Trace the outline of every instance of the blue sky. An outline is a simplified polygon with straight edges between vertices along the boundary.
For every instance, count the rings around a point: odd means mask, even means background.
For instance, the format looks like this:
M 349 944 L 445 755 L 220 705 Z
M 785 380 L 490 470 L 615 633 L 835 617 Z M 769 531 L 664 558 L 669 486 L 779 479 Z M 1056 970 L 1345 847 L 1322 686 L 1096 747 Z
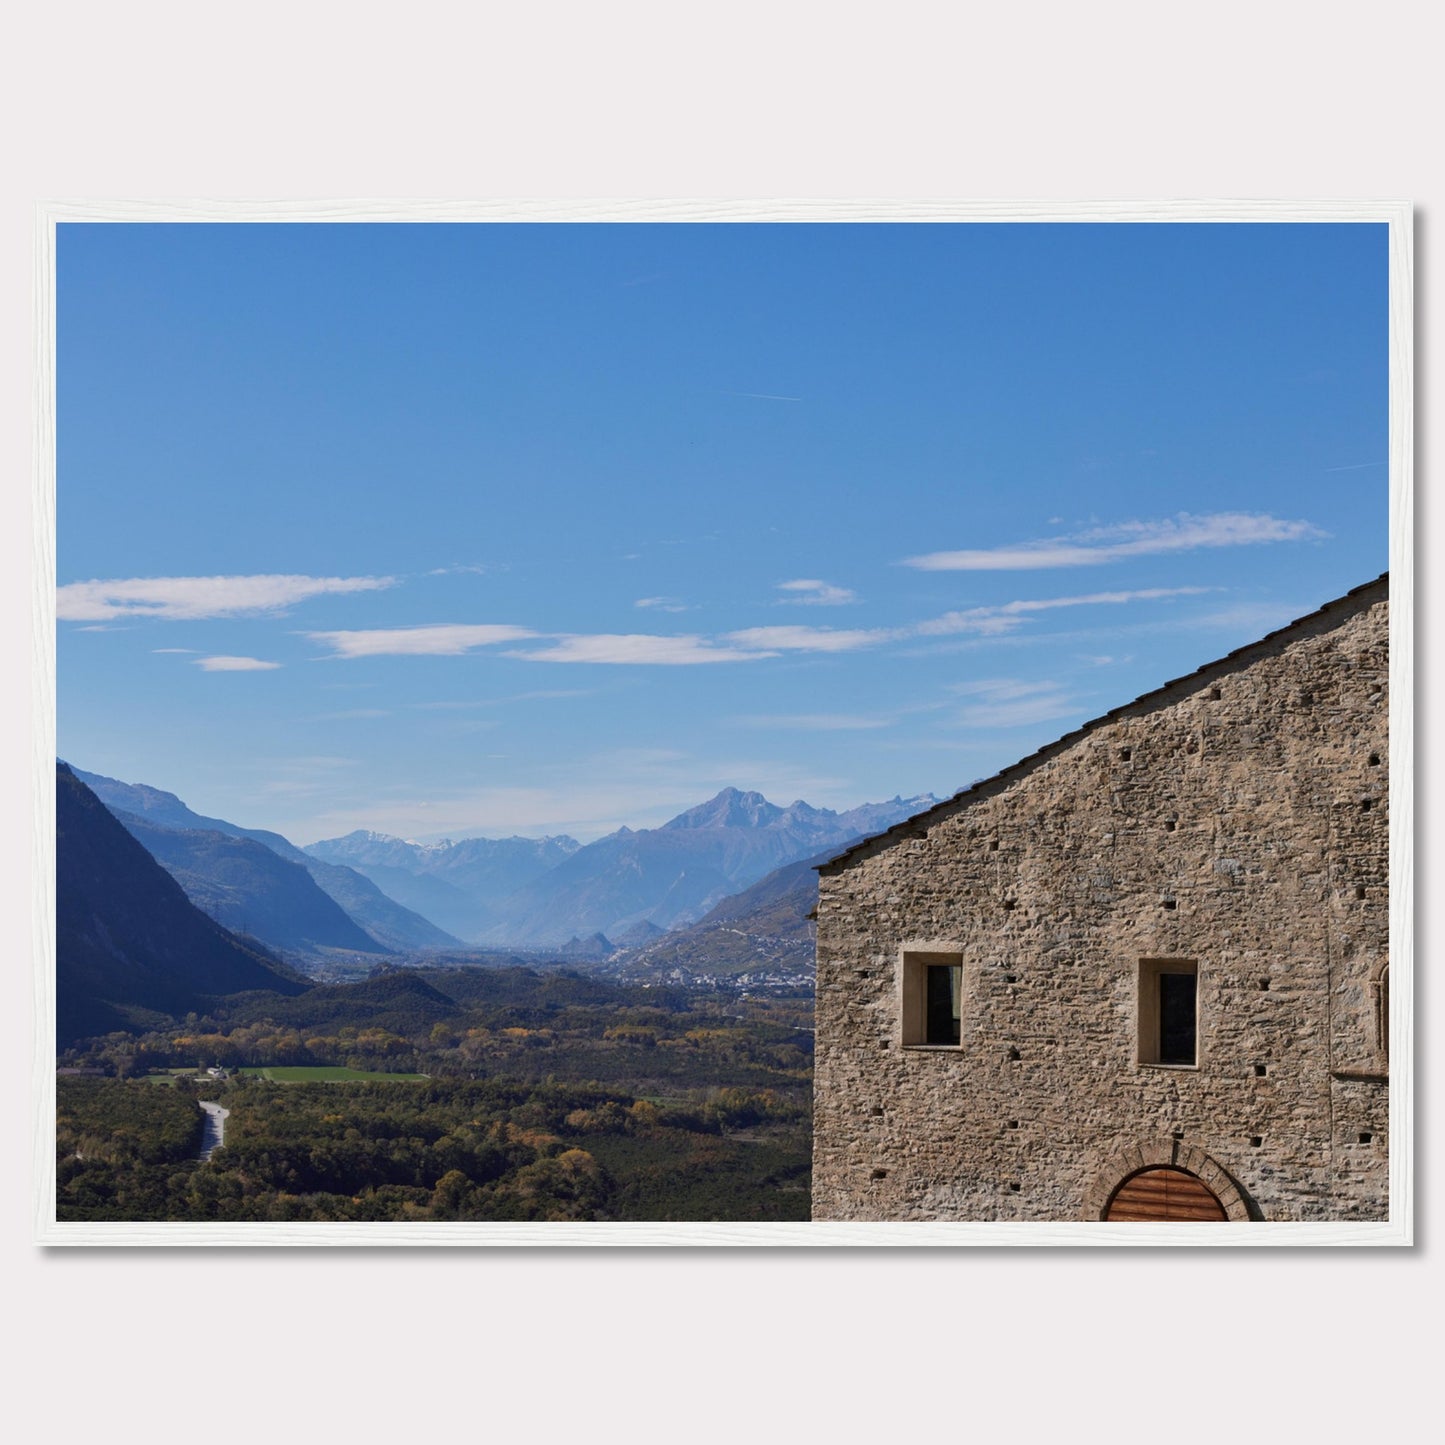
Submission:
M 568 832 L 580 838 L 657 823 L 729 784 L 834 807 L 966 786 L 1075 726 L 1374 577 L 1387 566 L 1387 229 L 1382 225 L 687 225 L 61 225 L 58 244 L 58 749 L 78 767 L 176 791 L 194 808 L 307 842 L 365 826 L 408 836 Z

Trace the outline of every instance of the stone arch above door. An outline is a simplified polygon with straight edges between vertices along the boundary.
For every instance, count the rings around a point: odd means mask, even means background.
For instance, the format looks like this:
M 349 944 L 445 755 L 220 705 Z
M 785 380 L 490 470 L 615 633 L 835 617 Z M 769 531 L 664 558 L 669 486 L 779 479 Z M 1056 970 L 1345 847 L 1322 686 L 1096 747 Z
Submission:
M 1096 1222 L 1103 1221 L 1108 1204 L 1123 1183 L 1146 1170 L 1173 1169 L 1195 1177 L 1218 1199 L 1227 1221 L 1248 1221 L 1251 1217 L 1247 1202 L 1229 1174 L 1206 1152 L 1180 1139 L 1133 1140 L 1115 1148 L 1100 1162 L 1086 1191 L 1083 1204 L 1083 1219 Z

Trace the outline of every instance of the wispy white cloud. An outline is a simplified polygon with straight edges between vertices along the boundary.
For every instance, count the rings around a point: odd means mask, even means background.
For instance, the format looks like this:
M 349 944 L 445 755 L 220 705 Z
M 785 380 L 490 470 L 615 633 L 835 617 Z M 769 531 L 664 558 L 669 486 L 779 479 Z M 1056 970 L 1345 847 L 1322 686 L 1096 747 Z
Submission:
M 1058 693 L 1062 685 L 1052 680 L 1029 680 L 1014 678 L 985 678 L 966 681 L 947 685 L 946 691 L 959 696 L 983 696 L 992 701 L 1013 701 L 1023 698 Z
M 903 635 L 898 629 L 833 629 L 801 626 L 768 626 L 746 629 L 725 634 L 725 640 L 758 655 L 762 652 L 793 651 L 832 653 L 853 651 L 879 644 Z
M 497 624 L 437 624 L 382 629 L 306 632 L 305 637 L 331 648 L 333 656 L 344 658 L 370 657 L 388 655 L 462 655 L 475 648 L 528 639 L 539 635 L 530 629 Z
M 864 731 L 884 729 L 896 725 L 898 718 L 894 716 L 821 713 L 817 714 L 767 715 L 743 715 L 728 720 L 735 725 L 754 728 L 811 731 Z
M 274 670 L 282 667 L 279 663 L 246 656 L 215 655 L 198 658 L 194 664 L 209 672 L 233 672 Z
M 172 654 L 185 655 L 198 653 L 199 649 L 185 648 L 156 648 L 150 650 L 155 654 Z M 85 628 L 79 630 L 99 630 L 93 629 Z
M 977 624 L 1000 621 L 1007 626 L 1015 625 L 1014 620 L 1026 614 L 1082 606 L 1113 605 L 1206 594 L 1214 589 L 1201 585 L 1171 588 L 1152 588 L 1109 591 L 1055 598 L 1014 600 L 1006 603 L 948 613 L 932 621 L 919 624 L 916 630 L 919 635 L 934 635 L 955 630 L 966 631 L 977 630 Z
M 472 710 L 535 701 L 572 699 L 594 695 L 592 689 L 549 689 L 531 691 L 499 697 L 492 697 L 463 700 L 444 700 L 409 703 L 408 708 L 420 710 Z
M 818 579 L 795 579 L 778 584 L 778 590 L 795 594 L 780 600 L 786 603 L 801 605 L 830 606 L 850 604 L 857 601 L 856 593 L 849 589 L 837 586 Z
M 1075 695 L 1059 683 L 1006 678 L 990 678 L 954 685 L 948 690 L 973 700 L 959 710 L 953 720 L 957 725 L 975 728 L 1007 728 L 1028 726 L 1078 715 L 1079 702 Z
M 322 714 L 311 717 L 306 721 L 337 721 L 374 719 L 387 717 L 391 715 L 388 709 L 360 708 Z
M 553 637 L 544 649 L 508 651 L 508 656 L 539 662 L 662 665 L 688 665 L 750 661 L 770 654 L 763 651 L 720 646 L 698 635 L 662 636 L 643 634 L 608 634 L 582 635 L 564 634 Z
M 900 631 L 900 636 L 917 638 L 954 636 L 966 634 L 981 636 L 994 636 L 1016 630 L 1023 622 L 1019 610 L 1005 612 L 1003 607 L 1016 608 L 1016 603 L 1002 606 L 986 606 L 970 609 L 952 611 L 931 619 L 927 619 Z
M 104 621 L 121 617 L 152 617 L 169 620 L 188 620 L 274 613 L 316 596 L 378 590 L 396 585 L 396 577 L 319 577 L 265 574 L 245 576 L 179 577 L 93 580 L 68 584 L 57 589 L 57 618 L 66 621 Z
M 749 399 L 757 399 L 784 402 L 799 402 L 804 400 L 800 397 L 787 395 L 726 391 L 725 395 Z
M 1297 605 L 1262 602 L 1244 602 L 1218 610 L 1188 620 L 1188 625 L 1194 628 L 1243 631 L 1257 637 L 1278 629 L 1313 610 L 1313 605 Z
M 931 571 L 974 570 L 1026 570 L 1098 565 L 1138 556 L 1210 548 L 1320 539 L 1329 535 L 1307 521 L 1279 519 L 1265 514 L 1227 513 L 1200 515 L 1181 513 L 1174 518 L 1148 521 L 1134 521 L 1093 529 L 1060 538 L 1032 541 L 994 548 L 936 552 L 905 559 L 904 565 Z
M 670 613 L 678 613 L 690 610 L 689 606 L 676 598 L 664 596 L 637 599 L 634 603 L 634 607 L 641 609 L 650 609 Z
M 768 626 L 726 633 L 726 641 L 745 648 L 830 653 L 848 652 L 896 641 L 965 635 L 988 637 L 1009 633 L 1020 627 L 1028 614 L 1069 607 L 1118 604 L 1198 594 L 1212 590 L 1201 586 L 1102 592 L 1061 598 L 1025 599 L 945 613 L 937 617 L 892 628 L 842 629 L 802 626 Z
M 379 629 L 306 632 L 305 637 L 328 648 L 333 658 L 359 658 L 393 655 L 455 656 L 499 644 L 534 641 L 537 646 L 507 649 L 503 655 L 525 661 L 627 665 L 693 665 L 752 661 L 788 653 L 844 654 L 892 642 L 959 636 L 993 637 L 1018 629 L 1029 614 L 1062 608 L 1125 603 L 1197 594 L 1211 590 L 1197 586 L 1102 592 L 1059 598 L 1023 599 L 946 613 L 934 618 L 893 627 L 846 629 L 800 625 L 763 626 L 733 631 L 715 638 L 699 635 L 541 633 L 524 627 L 492 624 L 440 624 Z M 830 588 L 831 584 L 800 578 L 795 587 Z M 638 605 L 657 603 L 665 599 L 643 599 Z
M 438 576 L 462 574 L 484 575 L 497 570 L 504 570 L 488 564 L 454 564 L 446 566 L 429 569 L 425 575 L 432 576 Z

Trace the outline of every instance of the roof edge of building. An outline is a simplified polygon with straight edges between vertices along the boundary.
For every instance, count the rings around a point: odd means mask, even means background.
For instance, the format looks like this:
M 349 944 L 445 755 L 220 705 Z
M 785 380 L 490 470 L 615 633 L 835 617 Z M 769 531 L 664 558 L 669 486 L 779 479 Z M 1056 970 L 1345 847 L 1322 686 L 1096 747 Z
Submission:
M 1259 638 L 1137 697 L 1079 726 L 998 772 L 961 789 L 939 803 L 879 833 L 867 836 L 815 867 L 820 874 L 844 864 L 858 854 L 886 841 L 916 833 L 928 821 L 964 806 L 1004 783 L 1014 781 L 1092 732 L 1127 715 L 1155 710 L 1184 685 L 1199 686 L 1216 676 L 1235 671 L 1289 635 L 1303 632 L 1323 621 L 1332 620 L 1336 626 L 1373 603 L 1390 592 L 1388 571 Z

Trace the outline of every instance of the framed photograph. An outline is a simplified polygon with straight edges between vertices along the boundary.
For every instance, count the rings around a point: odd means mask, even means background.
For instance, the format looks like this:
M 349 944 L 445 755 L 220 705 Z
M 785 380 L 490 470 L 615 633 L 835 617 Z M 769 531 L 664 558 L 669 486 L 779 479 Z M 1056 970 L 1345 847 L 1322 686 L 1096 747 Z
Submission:
M 42 1244 L 1407 1245 L 1412 1241 L 1412 237 L 1407 203 L 48 204 L 40 210 L 40 533 L 56 564 L 36 621 L 49 680 L 35 764 L 43 858 L 36 965 L 42 1068 L 35 1235 Z

